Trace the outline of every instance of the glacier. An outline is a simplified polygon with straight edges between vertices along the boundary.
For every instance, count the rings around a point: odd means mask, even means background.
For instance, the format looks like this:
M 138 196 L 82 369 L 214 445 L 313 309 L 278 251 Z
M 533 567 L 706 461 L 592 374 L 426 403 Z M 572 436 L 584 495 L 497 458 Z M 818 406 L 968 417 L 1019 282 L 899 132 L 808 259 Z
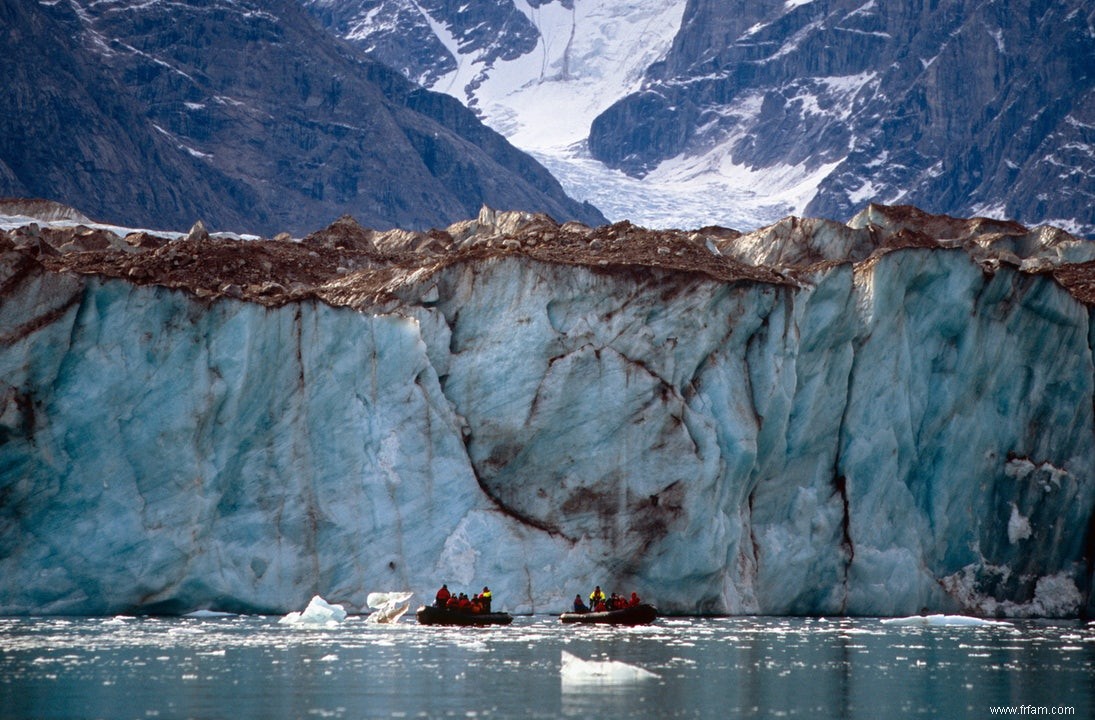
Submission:
M 473 220 L 428 233 L 368 231 L 346 218 L 300 241 L 212 238 L 200 230 L 158 239 L 103 229 L 9 222 L 0 241 L 0 615 L 182 613 L 200 609 L 285 615 L 315 596 L 366 613 L 368 593 L 393 588 L 430 597 L 441 583 L 469 592 L 489 583 L 497 608 L 519 613 L 559 612 L 594 585 L 639 594 L 669 614 L 1078 616 L 1090 612 L 1095 516 L 1094 246 L 1058 230 L 872 205 L 847 223 L 793 217 L 746 235 L 723 229 L 652 231 L 625 223 L 595 228 L 485 209 Z

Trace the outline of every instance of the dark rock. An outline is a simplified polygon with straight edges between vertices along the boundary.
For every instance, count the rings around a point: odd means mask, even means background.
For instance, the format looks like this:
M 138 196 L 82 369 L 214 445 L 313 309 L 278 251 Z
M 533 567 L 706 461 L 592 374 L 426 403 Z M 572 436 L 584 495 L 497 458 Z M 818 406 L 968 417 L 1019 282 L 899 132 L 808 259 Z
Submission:
M 0 116 L 0 194 L 50 198 L 76 205 L 95 218 L 153 227 L 180 227 L 201 216 L 211 227 L 266 234 L 283 231 L 304 232 L 349 212 L 373 228 L 442 226 L 474 214 L 483 203 L 547 213 L 559 219 L 604 222 L 598 210 L 570 199 L 540 166 L 479 123 L 472 113 L 424 91 L 316 26 L 300 5 L 292 0 L 221 0 L 134 4 L 123 9 L 83 0 L 71 3 L 3 3 L 0 7 L 0 34 L 6 51 L 0 57 L 0 105 L 16 110 Z
M 422 0 L 409 7 L 406 3 L 381 0 L 349 0 L 333 3 L 322 0 L 302 0 L 303 5 L 325 26 L 341 37 L 353 36 L 358 45 L 419 84 L 428 86 L 457 68 L 457 61 L 437 37 L 424 13 L 435 22 L 444 25 L 460 48 L 466 60 L 488 67 L 498 60 L 514 59 L 534 49 L 539 39 L 538 31 L 511 0 L 482 0 L 472 3 L 453 3 L 442 0 Z M 370 17 L 374 31 L 362 33 L 365 16 Z M 528 4 L 536 7 L 545 3 L 534 0 Z

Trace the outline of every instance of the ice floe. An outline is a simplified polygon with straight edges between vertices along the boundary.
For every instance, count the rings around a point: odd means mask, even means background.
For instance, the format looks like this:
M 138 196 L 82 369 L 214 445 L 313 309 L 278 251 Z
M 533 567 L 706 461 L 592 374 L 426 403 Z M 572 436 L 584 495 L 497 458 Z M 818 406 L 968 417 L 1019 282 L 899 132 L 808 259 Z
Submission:
M 609 660 L 599 661 L 582 659 L 566 651 L 562 651 L 561 680 L 566 684 L 607 684 L 640 682 L 659 678 L 659 675 L 643 668 L 618 661 Z
M 990 627 L 994 626 L 1007 627 L 1014 627 L 1011 623 L 968 616 L 958 615 L 934 614 L 882 619 L 883 624 L 896 626 L 959 627 Z
M 279 624 L 284 624 L 294 626 L 319 627 L 330 627 L 339 625 L 347 616 L 346 610 L 339 605 L 330 604 L 317 594 L 312 599 L 304 611 L 298 611 L 290 612 L 279 620 Z
M 410 600 L 413 596 L 413 592 L 374 592 L 367 595 L 367 605 L 374 610 L 366 619 L 366 623 L 395 623 L 406 613 L 410 605 Z

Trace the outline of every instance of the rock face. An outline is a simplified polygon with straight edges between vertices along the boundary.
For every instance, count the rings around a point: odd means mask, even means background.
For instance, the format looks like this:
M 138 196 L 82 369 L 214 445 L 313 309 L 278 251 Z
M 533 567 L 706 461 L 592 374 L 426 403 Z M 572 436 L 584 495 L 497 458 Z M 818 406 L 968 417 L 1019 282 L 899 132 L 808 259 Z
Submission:
M 178 612 L 200 608 L 276 612 L 299 608 L 314 594 L 363 609 L 368 591 L 399 586 L 427 597 L 438 587 L 492 586 L 497 607 L 514 611 L 560 611 L 586 585 L 638 592 L 669 612 L 902 615 L 922 610 L 1012 615 L 1076 615 L 1089 609 L 1095 521 L 1094 251 L 1091 244 L 1050 228 L 928 215 L 908 207 L 872 206 L 848 223 L 792 218 L 747 235 L 721 229 L 653 232 L 624 223 L 593 228 L 528 214 L 491 212 L 432 233 L 369 230 L 347 217 L 299 242 L 230 240 L 200 233 L 161 242 L 106 234 L 102 249 L 81 249 L 74 239 L 92 228 L 21 226 L 0 236 L 0 614 Z
M 283 231 L 303 233 L 349 212 L 375 227 L 429 228 L 473 215 L 483 203 L 547 213 L 561 221 L 605 222 L 597 209 L 570 199 L 546 170 L 482 124 L 455 100 L 422 90 L 318 28 L 296 1 L 270 2 L 96 3 L 6 3 L 0 9 L 5 50 L 0 66 L 5 78 L 0 94 L 7 111 L 0 120 L 0 195 L 44 197 L 78 206 L 93 217 L 155 227 L 185 227 L 201 216 L 215 229 L 246 229 L 271 235 Z
M 497 61 L 511 59 L 533 51 L 540 41 L 540 35 L 528 18 L 511 0 L 488 0 L 471 3 L 454 4 L 435 0 L 350 0 L 343 2 L 328 0 L 300 0 L 320 21 L 338 35 L 361 45 L 363 49 L 421 85 L 428 87 L 456 69 L 463 59 L 453 55 L 468 55 L 471 62 L 490 67 Z M 437 24 L 443 24 L 447 32 L 444 39 L 438 35 Z M 528 5 L 534 9 L 545 3 L 541 0 L 532 0 Z
M 807 173 L 828 167 L 807 214 L 845 218 L 869 201 L 913 203 L 953 214 L 989 213 L 1035 222 L 1069 219 L 1080 232 L 1095 234 L 1095 157 L 1095 15 L 1083 0 L 945 3 L 812 0 L 806 2 L 694 0 L 688 4 L 680 30 L 665 60 L 649 68 L 643 89 L 617 102 L 593 122 L 588 143 L 595 158 L 639 176 L 674 156 L 725 156 L 754 168 L 800 168 Z

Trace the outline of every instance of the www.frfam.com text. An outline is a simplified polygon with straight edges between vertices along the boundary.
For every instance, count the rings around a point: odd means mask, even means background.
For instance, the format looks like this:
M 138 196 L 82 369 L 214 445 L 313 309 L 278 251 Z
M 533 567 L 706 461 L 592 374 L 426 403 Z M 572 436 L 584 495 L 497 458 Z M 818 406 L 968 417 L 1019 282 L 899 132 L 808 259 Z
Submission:
M 1066 716 L 1075 715 L 1075 707 L 1059 706 L 1043 706 L 1022 705 L 1018 706 L 994 706 L 989 708 L 992 715 L 1015 716 L 1052 716 L 1061 715 Z

